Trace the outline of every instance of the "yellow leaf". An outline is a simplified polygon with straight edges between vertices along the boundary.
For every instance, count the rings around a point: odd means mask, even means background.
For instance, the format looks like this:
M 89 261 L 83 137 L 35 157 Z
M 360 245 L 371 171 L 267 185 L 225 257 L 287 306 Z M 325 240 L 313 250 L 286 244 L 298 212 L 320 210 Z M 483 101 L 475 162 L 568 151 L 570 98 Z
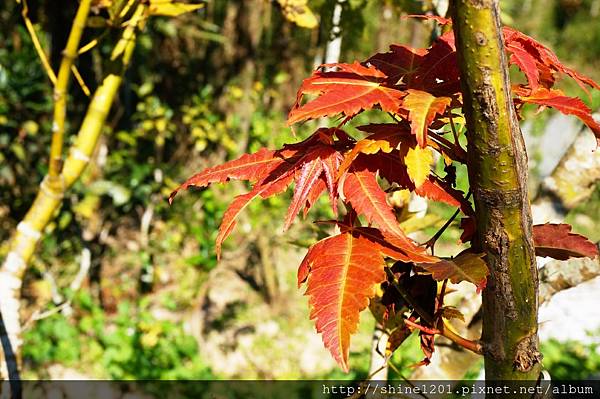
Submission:
M 430 149 L 426 147 L 424 148 L 417 146 L 409 148 L 404 159 L 409 177 L 414 184 L 416 188 L 420 187 L 428 177 L 430 173 L 430 167 L 433 162 L 433 155 Z
M 311 29 L 317 27 L 318 23 L 317 19 L 312 11 L 307 7 L 307 0 L 278 0 L 283 12 L 284 16 L 290 21 L 301 27 L 307 28 Z
M 205 4 L 190 4 L 175 2 L 172 0 L 151 0 L 150 2 L 149 11 L 151 15 L 156 15 L 174 17 L 178 16 L 182 14 L 194 11 L 203 7 Z
M 447 306 L 442 308 L 442 317 L 448 320 L 454 319 L 458 319 L 464 322 L 465 322 L 464 315 L 455 307 L 449 306 Z
M 396 208 L 401 208 L 409 204 L 410 198 L 410 191 L 408 190 L 397 190 L 399 191 L 394 191 L 390 197 L 388 203 L 389 201 L 390 205 Z

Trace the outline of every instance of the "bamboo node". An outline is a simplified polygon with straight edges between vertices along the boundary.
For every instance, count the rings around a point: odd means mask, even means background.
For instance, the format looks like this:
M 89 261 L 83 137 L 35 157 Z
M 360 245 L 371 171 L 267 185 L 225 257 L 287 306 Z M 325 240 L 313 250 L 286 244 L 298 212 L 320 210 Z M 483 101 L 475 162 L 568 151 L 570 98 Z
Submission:
M 71 155 L 74 159 L 87 163 L 91 161 L 90 157 L 77 147 L 73 147 L 71 150 Z
M 25 268 L 26 264 L 24 260 L 17 252 L 11 251 L 7 256 L 3 265 L 3 267 L 7 272 L 11 273 L 15 273 L 19 272 Z
M 47 196 L 53 199 L 57 200 L 61 200 L 64 196 L 65 186 L 64 178 L 61 174 L 57 179 L 59 180 L 60 188 L 58 191 L 51 186 L 49 176 L 45 177 L 40 184 L 40 190 Z
M 34 228 L 28 223 L 25 221 L 21 221 L 17 226 L 17 231 L 29 238 L 36 241 L 40 239 L 42 235 L 40 231 Z

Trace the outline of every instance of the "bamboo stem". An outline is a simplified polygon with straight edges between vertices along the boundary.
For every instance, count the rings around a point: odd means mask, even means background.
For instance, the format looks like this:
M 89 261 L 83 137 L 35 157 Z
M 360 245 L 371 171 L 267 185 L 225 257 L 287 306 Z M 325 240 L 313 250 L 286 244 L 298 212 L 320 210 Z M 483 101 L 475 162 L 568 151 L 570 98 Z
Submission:
M 62 58 L 54 88 L 54 109 L 52 129 L 52 138 L 50 150 L 48 177 L 50 185 L 57 182 L 62 166 L 62 154 L 67 106 L 67 92 L 71 73 L 71 69 L 78 54 L 79 44 L 84 30 L 91 5 L 91 0 L 81 0 L 70 32 L 68 37 L 66 46 L 62 54 Z
M 145 14 L 145 6 L 139 5 L 130 24 L 125 28 L 119 41 L 115 47 L 111 59 L 117 64 L 104 79 L 93 95 L 75 141 L 65 162 L 59 178 L 60 184 L 48 185 L 49 174 L 42 182 L 36 197 L 25 217 L 19 224 L 10 244 L 10 250 L 0 269 L 0 309 L 6 328 L 8 337 L 0 337 L 11 342 L 13 350 L 18 361 L 22 344 L 19 314 L 22 280 L 28 263 L 31 258 L 47 224 L 55 217 L 66 191 L 79 177 L 88 163 L 95 148 L 111 106 L 118 92 L 124 72 L 130 61 L 135 44 L 136 29 L 141 25 Z M 0 369 L 0 378 L 6 377 L 8 368 L 14 369 L 17 365 L 7 365 L 3 360 Z
M 457 51 L 464 97 L 464 110 L 467 126 L 469 182 L 474 196 L 477 225 L 476 237 L 473 244 L 476 250 L 484 252 L 491 272 L 483 296 L 484 321 L 482 339 L 487 380 L 537 380 L 540 374 L 541 355 L 538 350 L 537 319 L 538 302 L 537 298 L 538 280 L 531 229 L 531 213 L 527 190 L 527 155 L 512 101 L 507 63 L 500 25 L 498 0 L 458 0 L 453 2 L 453 27 L 456 38 Z

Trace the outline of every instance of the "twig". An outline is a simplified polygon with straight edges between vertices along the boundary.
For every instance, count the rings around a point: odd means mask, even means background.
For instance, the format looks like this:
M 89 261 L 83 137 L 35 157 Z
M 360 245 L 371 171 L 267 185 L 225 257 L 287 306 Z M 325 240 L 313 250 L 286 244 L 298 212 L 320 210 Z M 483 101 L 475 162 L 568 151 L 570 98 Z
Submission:
M 28 16 L 28 8 L 26 0 L 17 0 L 17 3 L 22 3 L 22 10 L 21 14 L 24 20 L 25 25 L 28 32 L 31 38 L 32 42 L 48 78 L 49 78 L 53 85 L 55 85 L 57 80 L 55 73 L 52 68 L 35 31 L 35 29 L 31 21 Z
M 452 115 L 452 111 L 450 109 L 449 115 L 449 119 L 451 128 L 454 138 L 455 142 L 455 146 L 461 148 L 462 150 L 462 147 L 460 147 L 458 135 L 455 127 L 454 122 Z
M 36 321 L 42 320 L 47 318 L 62 311 L 66 308 L 69 308 L 71 305 L 71 300 L 69 299 L 57 306 L 51 309 L 41 312 L 37 309 L 31 316 L 24 324 L 22 328 L 22 332 L 26 331 L 32 327 Z
M 455 219 L 458 215 L 460 212 L 460 208 L 458 208 L 451 217 L 435 234 L 432 238 L 425 243 L 426 248 L 431 248 L 432 252 L 432 256 L 434 251 L 434 246 L 436 242 Z M 468 200 L 471 194 L 470 190 L 467 194 L 466 199 Z
M 85 83 L 79 71 L 75 65 L 71 65 L 71 70 L 75 78 L 82 90 L 84 94 L 88 97 L 90 97 L 91 93 L 90 89 L 89 88 Z

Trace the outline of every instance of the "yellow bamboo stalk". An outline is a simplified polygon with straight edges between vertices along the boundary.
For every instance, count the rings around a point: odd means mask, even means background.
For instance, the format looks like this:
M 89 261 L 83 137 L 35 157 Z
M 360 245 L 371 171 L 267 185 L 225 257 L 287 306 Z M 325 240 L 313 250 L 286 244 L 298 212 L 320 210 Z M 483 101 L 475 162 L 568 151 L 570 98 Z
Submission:
M 0 310 L 6 327 L 7 337 L 0 337 L 3 340 L 8 338 L 18 363 L 20 351 L 22 345 L 20 320 L 19 315 L 22 280 L 28 263 L 32 256 L 46 226 L 56 215 L 65 193 L 79 177 L 88 163 L 97 143 L 112 104 L 118 92 L 124 71 L 128 65 L 135 45 L 136 29 L 142 24 L 145 14 L 145 5 L 138 5 L 130 24 L 125 28 L 119 41 L 115 47 L 111 59 L 121 67 L 112 69 L 94 93 L 73 145 L 57 180 L 60 184 L 48 184 L 49 174 L 42 182 L 34 202 L 23 219 L 19 224 L 10 244 L 10 250 L 0 269 Z M 18 364 L 7 364 L 2 356 L 0 377 L 6 378 L 9 369 L 18 369 Z
M 54 109 L 52 129 L 52 137 L 50 151 L 48 177 L 49 175 L 48 185 L 59 184 L 58 179 L 62 165 L 62 154 L 67 106 L 67 96 L 72 67 L 77 56 L 81 39 L 91 7 L 91 0 L 81 0 L 70 31 L 65 49 L 63 50 L 61 62 L 58 73 L 56 83 L 54 87 Z

